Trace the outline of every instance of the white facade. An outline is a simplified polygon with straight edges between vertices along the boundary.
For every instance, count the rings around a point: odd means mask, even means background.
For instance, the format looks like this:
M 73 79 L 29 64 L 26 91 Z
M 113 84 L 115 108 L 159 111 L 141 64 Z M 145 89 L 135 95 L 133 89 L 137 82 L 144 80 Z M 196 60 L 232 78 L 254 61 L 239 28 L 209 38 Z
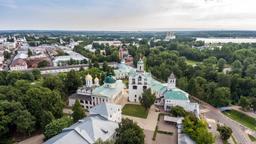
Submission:
M 146 73 L 144 71 L 144 64 L 142 60 L 140 60 L 137 65 L 137 69 L 136 73 L 130 74 L 129 79 L 129 101 L 132 102 L 139 102 L 141 97 L 142 97 L 142 93 L 148 88 L 148 80 L 146 76 L 145 75 Z

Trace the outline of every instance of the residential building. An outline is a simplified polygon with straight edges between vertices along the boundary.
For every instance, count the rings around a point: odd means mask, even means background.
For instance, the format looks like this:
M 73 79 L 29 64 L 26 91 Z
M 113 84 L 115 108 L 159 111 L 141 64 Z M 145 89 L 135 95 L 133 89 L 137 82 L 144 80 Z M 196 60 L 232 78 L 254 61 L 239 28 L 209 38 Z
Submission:
M 118 128 L 118 124 L 115 119 L 108 117 L 113 114 L 117 118 L 121 117 L 121 106 L 112 104 L 101 104 L 100 106 L 96 106 L 96 107 L 92 109 L 89 116 L 85 118 L 80 120 L 76 123 L 67 128 L 64 128 L 61 133 L 44 142 L 44 144 L 94 144 L 97 140 L 101 139 L 103 141 L 115 139 L 116 133 L 116 129 Z M 119 109 L 120 107 L 120 113 L 115 111 Z
M 25 60 L 21 58 L 16 58 L 18 59 L 13 60 L 10 66 L 10 70 L 13 71 L 18 70 L 16 71 L 21 70 L 26 70 L 28 68 L 27 64 Z
M 111 46 L 118 47 L 122 46 L 122 42 L 120 41 L 93 41 L 93 44 L 96 43 L 100 45 L 107 45 Z

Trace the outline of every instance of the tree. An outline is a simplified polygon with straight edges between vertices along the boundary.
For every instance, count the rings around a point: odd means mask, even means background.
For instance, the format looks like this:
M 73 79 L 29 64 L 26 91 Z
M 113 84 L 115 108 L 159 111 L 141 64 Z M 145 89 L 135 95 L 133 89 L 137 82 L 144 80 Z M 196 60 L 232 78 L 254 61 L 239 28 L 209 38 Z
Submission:
M 256 110 L 256 98 L 252 98 L 251 102 L 252 108 L 255 113 Z
M 248 110 L 250 107 L 250 100 L 246 97 L 242 96 L 241 98 L 240 96 L 239 105 L 243 108 L 241 109 Z
M 22 133 L 28 133 L 30 136 L 30 133 L 34 131 L 35 127 L 34 128 L 35 124 L 35 117 L 30 114 L 27 110 L 22 110 L 24 111 L 20 111 L 18 115 L 14 121 L 14 123 L 15 123 L 17 127 L 17 131 L 21 132 Z
M 151 89 L 148 89 L 144 90 L 144 91 L 140 100 L 141 105 L 146 109 L 146 110 L 150 108 L 152 104 L 154 104 L 156 98 L 155 98 L 154 94 L 151 93 Z
M 208 132 L 206 122 L 195 117 L 194 114 L 190 113 L 184 118 L 183 123 L 183 128 L 184 132 L 190 136 L 197 144 L 213 144 L 215 140 L 212 134 L 213 133 Z
M 72 112 L 73 121 L 76 122 L 80 119 L 84 118 L 86 115 L 85 116 L 85 111 L 83 107 L 81 106 L 79 101 L 77 100 L 76 100 L 74 105 L 72 109 L 73 113 Z
M 61 92 L 63 88 L 63 84 L 61 80 L 60 80 L 58 76 L 49 76 L 45 78 L 42 84 L 43 86 L 48 88 L 52 90 L 54 90 L 54 89 L 59 91 Z
M 98 139 L 94 144 L 115 144 L 115 141 L 113 140 L 109 140 L 103 141 L 102 139 Z
M 250 66 L 249 64 L 245 72 L 246 73 L 246 77 L 247 76 L 254 78 L 256 77 L 256 68 L 254 64 L 251 64 Z
M 38 63 L 38 68 L 46 67 L 49 66 L 49 62 L 45 60 L 41 61 Z
M 123 122 L 119 123 L 119 126 L 116 130 L 117 134 L 116 144 L 144 144 L 144 138 L 145 136 L 142 129 L 135 123 L 132 120 L 128 119 L 122 119 L 122 121 Z
M 243 68 L 242 64 L 239 60 L 235 60 L 232 64 L 232 72 L 239 74 L 243 73 L 242 72 L 242 68 Z
M 28 57 L 32 56 L 32 52 L 31 49 L 28 49 Z
M 46 139 L 48 139 L 60 133 L 62 130 L 63 129 L 70 126 L 72 123 L 72 119 L 68 117 L 62 117 L 62 118 L 54 120 L 50 123 L 46 125 L 45 129 L 44 130 L 44 135 Z
M 226 63 L 226 60 L 222 58 L 220 58 L 217 63 L 218 69 L 219 72 L 223 71 L 224 67 Z
M 38 69 L 34 69 L 33 68 L 32 73 L 34 76 L 35 80 L 37 80 L 41 78 L 41 73 Z
M 176 107 L 172 107 L 170 112 L 173 116 L 178 117 L 184 117 L 189 113 L 185 111 L 183 107 L 179 106 L 174 106 Z
M 227 126 L 223 126 L 217 125 L 217 130 L 220 134 L 222 140 L 227 141 L 230 137 L 232 134 L 232 129 L 231 128 Z
M 225 87 L 219 87 L 214 90 L 214 94 L 213 105 L 219 107 L 225 106 L 229 105 L 230 101 L 230 99 L 231 93 L 229 88 Z
M 76 71 L 72 70 L 69 72 L 68 72 L 66 77 L 64 81 L 65 89 L 66 90 L 68 94 L 72 94 L 72 93 L 76 92 L 77 88 L 81 86 L 82 85 L 82 81 L 79 75 Z

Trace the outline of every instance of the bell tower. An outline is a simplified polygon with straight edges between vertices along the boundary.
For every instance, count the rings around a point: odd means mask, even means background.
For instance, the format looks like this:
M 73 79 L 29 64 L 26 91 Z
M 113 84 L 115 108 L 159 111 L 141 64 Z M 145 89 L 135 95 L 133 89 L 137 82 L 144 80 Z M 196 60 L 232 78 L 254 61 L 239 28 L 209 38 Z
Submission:
M 168 79 L 167 90 L 170 90 L 175 88 L 176 86 L 176 78 L 174 74 L 172 72 Z

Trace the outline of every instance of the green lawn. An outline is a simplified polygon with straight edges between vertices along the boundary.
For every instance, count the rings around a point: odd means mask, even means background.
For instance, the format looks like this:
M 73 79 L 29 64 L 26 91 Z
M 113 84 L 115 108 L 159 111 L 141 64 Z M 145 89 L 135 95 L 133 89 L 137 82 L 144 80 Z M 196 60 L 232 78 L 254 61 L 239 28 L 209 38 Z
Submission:
M 189 65 L 193 65 L 191 66 L 198 64 L 199 62 L 191 60 L 186 60 L 186 63 Z
M 232 110 L 224 112 L 225 115 L 236 121 L 249 128 L 253 130 L 256 130 L 256 119 L 245 114 L 235 110 Z
M 249 134 L 248 135 L 251 141 L 255 142 L 256 140 L 256 138 L 253 136 Z
M 122 114 L 130 116 L 138 117 L 143 118 L 147 118 L 148 112 L 148 110 L 145 110 L 145 108 L 143 106 L 134 104 L 127 104 L 123 107 L 122 112 Z

